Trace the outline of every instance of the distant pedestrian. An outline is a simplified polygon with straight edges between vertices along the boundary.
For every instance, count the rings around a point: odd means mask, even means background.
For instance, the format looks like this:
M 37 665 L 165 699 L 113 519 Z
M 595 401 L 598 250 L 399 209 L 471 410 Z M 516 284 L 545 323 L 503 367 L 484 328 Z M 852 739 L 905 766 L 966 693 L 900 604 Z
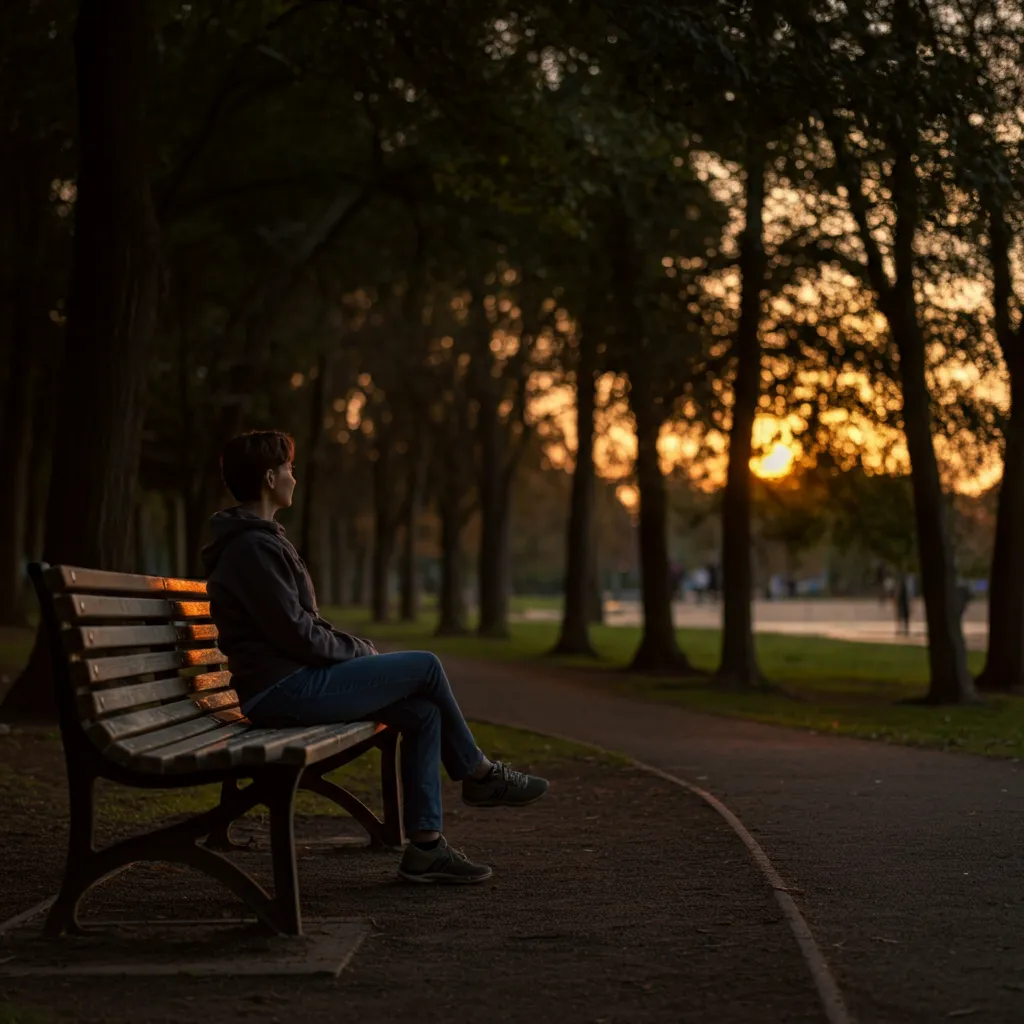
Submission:
M 683 586 L 686 574 L 685 570 L 682 564 L 676 560 L 672 560 L 669 564 L 669 576 L 670 596 L 672 600 L 683 599 L 684 595 Z
M 898 631 L 904 636 L 909 635 L 910 613 L 910 592 L 907 574 L 900 573 L 896 594 L 896 614 Z
M 708 582 L 707 587 L 709 597 L 713 600 L 717 598 L 719 591 L 719 579 L 718 566 L 711 562 L 706 568 Z

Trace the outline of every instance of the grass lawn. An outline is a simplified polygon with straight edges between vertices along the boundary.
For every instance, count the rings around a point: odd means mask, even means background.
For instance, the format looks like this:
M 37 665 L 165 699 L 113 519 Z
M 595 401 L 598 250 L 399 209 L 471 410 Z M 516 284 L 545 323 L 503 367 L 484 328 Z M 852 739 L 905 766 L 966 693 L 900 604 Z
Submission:
M 671 703 L 699 711 L 818 731 L 912 745 L 1007 757 L 1024 757 L 1024 697 L 992 697 L 979 707 L 928 707 L 900 705 L 903 699 L 922 696 L 926 692 L 928 673 L 926 649 L 912 646 L 847 642 L 821 638 L 759 633 L 756 643 L 762 671 L 784 692 L 737 693 L 716 691 L 703 682 L 632 674 L 625 671 L 639 638 L 639 629 L 628 627 L 596 627 L 591 635 L 601 660 L 543 657 L 556 638 L 557 626 L 551 623 L 513 623 L 509 640 L 482 639 L 477 637 L 433 638 L 433 618 L 413 624 L 373 626 L 364 610 L 332 609 L 326 615 L 342 627 L 396 646 L 428 648 L 438 653 L 490 660 L 526 661 L 543 658 L 545 664 L 591 670 L 594 684 L 640 699 Z M 699 670 L 712 671 L 717 665 L 720 640 L 719 630 L 679 630 L 679 644 Z M 971 651 L 968 661 L 973 672 L 981 671 L 982 654 Z
M 57 1018 L 48 1012 L 35 1007 L 31 1008 L 22 1007 L 6 1002 L 0 1002 L 0 1024 L 55 1024 Z
M 30 655 L 35 635 L 35 630 L 29 628 L 0 626 L 0 676 L 8 675 L 13 676 L 27 662 Z
M 926 649 L 913 646 L 859 643 L 777 634 L 757 634 L 756 641 L 762 671 L 785 692 L 734 693 L 716 691 L 701 682 L 631 674 L 625 671 L 639 638 L 639 630 L 631 627 L 596 627 L 591 634 L 601 661 L 573 658 L 543 658 L 546 665 L 588 669 L 595 684 L 635 698 L 671 703 L 704 712 L 896 743 L 1008 757 L 1024 757 L 1024 697 L 991 697 L 980 707 L 925 707 L 900 705 L 899 701 L 925 694 L 928 673 Z M 557 637 L 556 623 L 513 623 L 509 640 L 432 637 L 434 616 L 425 616 L 416 624 L 376 626 L 363 609 L 328 609 L 326 614 L 342 628 L 391 644 L 486 660 L 528 661 L 542 658 Z M 717 663 L 721 633 L 716 630 L 681 630 L 678 634 L 681 646 L 697 669 L 712 671 Z M 0 629 L 0 675 L 13 675 L 28 658 L 34 633 L 27 629 Z M 522 598 L 518 607 L 557 607 L 558 600 Z M 971 671 L 982 668 L 982 654 L 969 653 Z

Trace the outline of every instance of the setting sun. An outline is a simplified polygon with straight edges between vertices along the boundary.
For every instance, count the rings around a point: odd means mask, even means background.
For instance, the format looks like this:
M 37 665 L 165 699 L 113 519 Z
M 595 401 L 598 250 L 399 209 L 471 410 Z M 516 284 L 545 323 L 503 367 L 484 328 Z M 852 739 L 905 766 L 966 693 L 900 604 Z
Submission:
M 791 448 L 781 441 L 777 441 L 766 454 L 752 458 L 750 464 L 752 471 L 759 477 L 766 479 L 781 478 L 790 472 L 794 463 L 794 454 Z

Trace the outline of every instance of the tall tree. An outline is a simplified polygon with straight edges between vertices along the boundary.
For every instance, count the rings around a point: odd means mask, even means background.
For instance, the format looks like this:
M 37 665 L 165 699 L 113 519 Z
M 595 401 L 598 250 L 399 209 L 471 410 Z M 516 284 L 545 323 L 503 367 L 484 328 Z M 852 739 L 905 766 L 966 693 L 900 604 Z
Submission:
M 904 430 L 910 458 L 922 588 L 929 638 L 930 683 L 927 701 L 961 703 L 976 701 L 975 687 L 969 673 L 959 613 L 955 561 L 947 519 L 947 504 L 933 441 L 932 399 L 928 379 L 928 338 L 918 305 L 918 244 L 929 203 L 920 166 L 942 161 L 941 149 L 931 144 L 932 132 L 954 103 L 958 84 L 947 60 L 934 61 L 932 14 L 911 0 L 890 0 L 852 11 L 846 24 L 833 24 L 822 49 L 827 56 L 828 82 L 816 83 L 822 97 L 817 110 L 828 134 L 865 256 L 867 273 L 897 352 Z M 882 196 L 892 196 L 886 207 L 892 223 L 891 242 L 884 246 L 873 227 Z M 854 45 L 841 49 L 834 45 L 837 34 Z
M 727 477 L 722 497 L 723 632 L 717 682 L 746 688 L 761 682 L 754 641 L 751 603 L 754 586 L 752 556 L 752 438 L 762 381 L 760 330 L 766 261 L 763 233 L 763 218 L 767 153 L 764 140 L 750 125 L 745 164 L 744 226 L 740 240 L 741 309 L 733 343 L 735 366 Z
M 0 15 L 0 107 L 5 111 L 0 137 L 0 265 L 0 417 L 0 445 L 8 462 L 6 496 L 0 508 L 0 623 L 23 624 L 26 618 L 24 563 L 30 549 L 33 476 L 46 466 L 51 453 L 46 436 L 32 429 L 35 420 L 52 400 L 47 386 L 61 341 L 56 319 L 66 294 L 69 239 L 65 220 L 72 207 L 73 187 L 68 178 L 73 170 L 73 97 L 71 52 L 68 42 L 73 26 L 73 6 L 67 2 L 11 5 Z
M 621 188 L 612 204 L 609 235 L 612 273 L 611 289 L 616 298 L 616 328 L 618 353 L 629 376 L 629 403 L 634 419 L 637 441 L 635 476 L 639 493 L 638 530 L 642 600 L 644 617 L 640 643 L 632 661 L 632 668 L 647 670 L 692 671 L 691 663 L 678 645 L 672 615 L 668 544 L 668 504 L 665 478 L 661 468 L 658 446 L 661 429 L 671 413 L 672 399 L 664 391 L 664 373 L 670 352 L 666 352 L 653 332 L 643 301 L 643 254 L 637 235 L 637 218 Z
M 1024 47 L 1013 11 L 975 1 L 965 11 L 963 48 L 974 74 L 972 87 L 962 90 L 968 110 L 952 125 L 959 183 L 977 198 L 978 237 L 972 240 L 976 251 L 981 250 L 986 236 L 992 313 L 991 330 L 1008 379 L 1010 405 L 1001 421 L 1003 471 L 999 485 L 988 597 L 988 641 L 985 667 L 976 682 L 981 691 L 1006 691 L 1024 687 L 1024 504 L 1024 323 L 1020 314 L 1022 299 L 1014 274 L 1014 254 L 1024 236 L 1024 210 L 1021 205 L 1024 165 L 1017 139 L 1017 127 L 1024 89 L 1019 73 Z
M 118 570 L 131 569 L 129 539 L 157 297 L 158 235 L 150 188 L 146 106 L 151 38 L 146 0 L 125 4 L 110 0 L 81 0 L 75 37 L 79 162 L 72 273 L 57 435 L 46 521 L 45 558 L 51 562 Z M 46 667 L 46 647 L 39 639 L 28 668 L 17 681 L 3 704 L 4 715 L 53 713 L 53 694 L 40 683 Z
M 569 514 L 567 519 L 566 562 L 564 581 L 564 605 L 560 634 L 551 653 L 596 656 L 589 634 L 592 608 L 593 576 L 595 572 L 594 498 L 595 480 L 594 453 L 594 418 L 596 402 L 596 370 L 599 339 L 596 315 L 584 317 L 577 342 L 575 376 L 577 445 L 575 453 Z

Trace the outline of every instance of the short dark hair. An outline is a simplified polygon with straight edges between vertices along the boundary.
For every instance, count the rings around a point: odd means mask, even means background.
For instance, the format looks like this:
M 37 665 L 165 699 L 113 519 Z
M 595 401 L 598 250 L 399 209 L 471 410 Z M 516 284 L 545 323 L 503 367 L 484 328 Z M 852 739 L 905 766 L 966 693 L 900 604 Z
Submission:
M 225 485 L 237 501 L 257 501 L 261 496 L 264 477 L 268 470 L 276 469 L 295 458 L 295 444 L 293 438 L 284 432 L 272 430 L 247 432 L 233 438 L 224 446 L 221 457 L 221 469 Z

